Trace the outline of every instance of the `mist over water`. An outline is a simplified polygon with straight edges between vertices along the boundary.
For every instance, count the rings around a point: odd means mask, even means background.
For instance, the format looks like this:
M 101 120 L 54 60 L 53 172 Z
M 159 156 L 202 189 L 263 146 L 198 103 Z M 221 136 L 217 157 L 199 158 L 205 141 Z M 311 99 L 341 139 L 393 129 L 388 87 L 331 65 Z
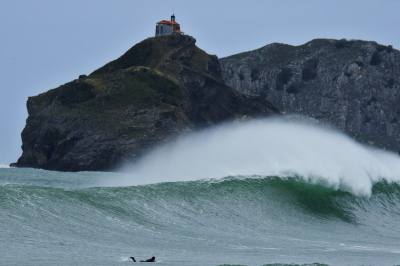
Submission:
M 400 180 L 400 157 L 393 153 L 368 147 L 359 143 L 342 133 L 312 121 L 297 117 L 284 117 L 229 123 L 183 136 L 172 142 L 154 149 L 135 164 L 126 166 L 121 169 L 130 174 L 126 177 L 118 178 L 111 181 L 105 181 L 105 185 L 114 186 L 124 186 L 163 182 L 185 181 L 214 178 L 222 178 L 232 176 L 259 177 L 274 176 L 283 178 L 295 176 L 308 182 L 322 184 L 337 189 L 341 189 L 360 196 L 369 196 L 374 183 L 384 180 L 388 182 L 396 182 Z

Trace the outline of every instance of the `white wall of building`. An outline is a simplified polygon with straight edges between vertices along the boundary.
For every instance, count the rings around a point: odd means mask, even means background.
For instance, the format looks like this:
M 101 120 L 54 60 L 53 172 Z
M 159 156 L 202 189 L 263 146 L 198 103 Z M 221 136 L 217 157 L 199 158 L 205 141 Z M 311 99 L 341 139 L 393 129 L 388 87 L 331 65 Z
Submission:
M 173 25 L 157 24 L 156 29 L 156 36 L 160 36 L 169 35 L 173 33 Z

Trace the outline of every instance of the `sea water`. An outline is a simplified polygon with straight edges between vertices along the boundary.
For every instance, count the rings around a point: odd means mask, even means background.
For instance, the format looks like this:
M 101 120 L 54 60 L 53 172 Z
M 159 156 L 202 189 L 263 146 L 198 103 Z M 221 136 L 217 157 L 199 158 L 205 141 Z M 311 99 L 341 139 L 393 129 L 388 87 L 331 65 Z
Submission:
M 366 147 L 339 132 L 309 122 L 277 119 L 270 119 L 226 124 L 212 129 L 187 135 L 155 149 L 133 165 L 127 165 L 115 172 L 90 172 L 68 173 L 30 169 L 0 168 L 0 265 L 132 265 L 130 255 L 139 260 L 155 256 L 159 265 L 304 265 L 400 265 L 400 158 L 395 154 Z

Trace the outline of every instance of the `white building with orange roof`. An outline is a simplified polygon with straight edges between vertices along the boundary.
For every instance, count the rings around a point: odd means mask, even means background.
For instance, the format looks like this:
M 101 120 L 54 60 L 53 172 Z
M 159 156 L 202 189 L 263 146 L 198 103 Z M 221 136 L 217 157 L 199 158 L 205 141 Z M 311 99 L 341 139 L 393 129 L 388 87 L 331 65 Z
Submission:
M 174 13 L 171 17 L 171 20 L 163 20 L 158 22 L 156 26 L 156 32 L 155 36 L 157 37 L 158 36 L 170 35 L 175 33 L 178 34 L 183 34 L 180 29 L 180 24 L 176 22 Z

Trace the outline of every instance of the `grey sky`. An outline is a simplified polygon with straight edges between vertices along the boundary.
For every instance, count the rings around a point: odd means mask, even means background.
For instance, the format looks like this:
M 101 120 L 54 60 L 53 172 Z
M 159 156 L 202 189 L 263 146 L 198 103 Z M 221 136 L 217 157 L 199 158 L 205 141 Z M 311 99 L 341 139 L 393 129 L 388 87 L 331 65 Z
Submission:
M 184 32 L 196 37 L 198 46 L 210 53 L 216 54 L 220 57 L 260 47 L 272 42 L 280 42 L 292 44 L 300 44 L 315 38 L 341 38 L 374 40 L 383 44 L 392 44 L 396 49 L 400 47 L 399 33 L 400 21 L 400 0 L 365 0 L 361 1 L 341 0 L 333 1 L 319 0 L 248 0 L 244 1 L 222 0 L 204 0 L 200 1 L 178 0 L 107 0 L 0 0 L 0 164 L 15 161 L 20 153 L 20 134 L 27 116 L 25 104 L 28 97 L 48 90 L 78 77 L 79 74 L 87 74 L 120 55 L 134 44 L 154 34 L 155 21 L 168 18 L 173 11 Z

